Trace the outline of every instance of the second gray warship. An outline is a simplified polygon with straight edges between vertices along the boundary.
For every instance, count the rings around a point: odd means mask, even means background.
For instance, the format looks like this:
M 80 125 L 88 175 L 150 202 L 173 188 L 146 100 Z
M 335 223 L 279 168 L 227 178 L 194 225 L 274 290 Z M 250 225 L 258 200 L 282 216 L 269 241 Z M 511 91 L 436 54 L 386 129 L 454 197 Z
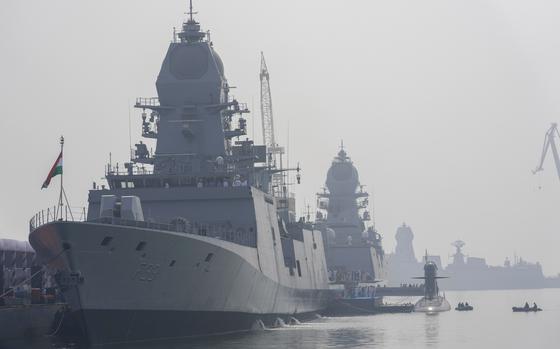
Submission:
M 50 212 L 35 215 L 30 222 L 30 241 L 39 256 L 57 270 L 56 279 L 71 309 L 70 316 L 80 321 L 89 342 L 95 344 L 162 339 L 248 330 L 255 326 L 271 325 L 278 319 L 300 318 L 325 309 L 329 295 L 326 263 L 321 232 L 313 229 L 307 223 L 296 221 L 292 201 L 281 188 L 273 188 L 272 176 L 288 169 L 277 168 L 267 160 L 268 150 L 245 138 L 247 108 L 230 96 L 222 61 L 190 9 L 190 16 L 169 46 L 156 82 L 158 98 L 139 98 L 135 106 L 142 110 L 142 132 L 144 137 L 157 140 L 155 153 L 151 153 L 145 143 L 137 143 L 134 158 L 123 167 L 107 165 L 106 176 L 109 188 L 95 186 L 89 193 L 87 220 L 79 222 Z
M 381 242 L 381 236 L 376 230 L 374 225 L 366 225 L 373 220 L 368 209 L 369 195 L 360 184 L 358 172 L 344 148 L 342 144 L 340 150 L 332 162 L 327 174 L 326 187 L 318 195 L 317 226 L 321 227 L 325 241 L 330 281 L 336 283 L 368 283 L 381 282 L 386 279 L 386 272 L 384 252 Z
M 466 256 L 461 249 L 467 244 L 459 239 L 451 244 L 456 250 L 451 263 L 446 266 L 445 270 L 445 274 L 451 276 L 450 279 L 442 281 L 442 285 L 447 289 L 452 290 L 493 289 L 521 289 L 542 288 L 546 287 L 546 279 L 543 273 L 541 263 L 530 263 L 521 258 L 515 257 L 513 263 L 506 257 L 503 266 L 489 266 L 484 258 Z

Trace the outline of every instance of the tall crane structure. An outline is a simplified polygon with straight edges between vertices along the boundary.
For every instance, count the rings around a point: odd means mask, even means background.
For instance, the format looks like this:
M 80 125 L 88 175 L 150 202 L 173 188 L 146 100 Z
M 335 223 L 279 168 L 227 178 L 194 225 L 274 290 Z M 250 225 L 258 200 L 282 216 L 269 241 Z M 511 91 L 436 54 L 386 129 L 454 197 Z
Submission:
M 284 149 L 278 145 L 275 139 L 274 126 L 273 110 L 270 83 L 270 77 L 263 52 L 261 52 L 260 84 L 260 93 L 261 115 L 263 138 L 264 143 L 267 147 L 268 156 L 270 165 L 276 165 L 276 155 L 281 155 L 284 153 Z
M 543 170 L 543 165 L 549 148 L 551 149 L 553 156 L 558 176 L 560 180 L 560 159 L 558 151 L 555 140 L 556 136 L 560 137 L 560 133 L 558 131 L 556 123 L 552 123 L 551 127 L 548 130 L 545 135 L 544 143 L 540 162 L 536 169 L 532 172 L 535 173 L 539 172 Z
M 286 174 L 283 170 L 283 160 L 284 148 L 279 146 L 275 139 L 273 110 L 270 83 L 270 77 L 263 52 L 261 52 L 260 83 L 260 92 L 261 116 L 263 137 L 263 141 L 267 149 L 267 162 L 270 169 L 274 168 L 279 171 L 272 175 L 272 191 L 276 196 L 286 198 L 287 196 L 287 182 Z

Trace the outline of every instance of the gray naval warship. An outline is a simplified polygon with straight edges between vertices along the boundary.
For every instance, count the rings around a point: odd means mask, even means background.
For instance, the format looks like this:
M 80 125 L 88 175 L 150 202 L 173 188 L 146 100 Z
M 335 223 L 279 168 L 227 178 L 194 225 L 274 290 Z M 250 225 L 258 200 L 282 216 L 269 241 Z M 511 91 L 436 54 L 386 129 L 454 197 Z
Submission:
M 444 269 L 440 256 L 428 256 L 428 260 L 434 262 L 443 275 L 451 277 L 440 282 L 443 289 L 450 290 L 481 290 L 504 289 L 534 289 L 560 286 L 560 277 L 545 277 L 540 263 L 531 263 L 515 256 L 513 262 L 506 258 L 503 266 L 489 266 L 484 258 L 467 256 L 462 252 L 466 242 L 458 240 L 451 244 L 455 249 L 451 262 Z M 389 265 L 389 281 L 391 285 L 407 284 L 411 283 L 411 276 L 422 270 L 423 265 L 415 256 L 413 245 L 414 234 L 410 226 L 404 224 L 397 229 L 395 237 L 396 241 L 396 247 L 394 253 L 388 255 Z
M 273 176 L 292 169 L 277 168 L 267 160 L 267 149 L 245 138 L 247 108 L 230 96 L 222 62 L 199 23 L 194 20 L 191 7 L 190 16 L 169 46 L 156 82 L 158 98 L 139 98 L 135 106 L 143 111 L 142 136 L 156 140 L 155 153 L 150 152 L 146 143 L 138 143 L 132 161 L 121 168 L 109 164 L 106 169 L 107 188 L 94 186 L 89 192 L 87 218 L 83 221 L 48 219 L 48 215 L 37 214 L 30 222 L 29 241 L 40 257 L 57 270 L 56 279 L 71 309 L 68 316 L 79 321 L 89 343 L 96 344 L 162 339 L 243 331 L 262 325 L 268 326 L 278 319 L 303 318 L 325 309 L 329 297 L 327 269 L 321 232 L 295 217 L 292 199 L 282 188 L 273 188 Z
M 452 257 L 452 261 L 446 266 L 445 271 L 446 275 L 452 276 L 450 279 L 442 281 L 442 287 L 451 290 L 503 289 L 527 289 L 542 288 L 546 287 L 546 278 L 543 273 L 542 267 L 539 262 L 533 263 L 524 260 L 515 256 L 513 263 L 506 257 L 503 266 L 492 266 L 487 264 L 485 259 L 480 257 L 473 257 L 465 255 L 462 250 L 466 243 L 458 239 L 451 244 L 456 250 Z
M 326 185 L 322 192 L 317 194 L 317 209 L 316 222 L 318 227 L 322 230 L 325 241 L 329 278 L 332 283 L 366 283 L 383 282 L 386 278 L 386 265 L 383 248 L 381 242 L 382 238 L 373 225 L 367 225 L 373 220 L 368 210 L 369 194 L 360 183 L 358 172 L 344 148 L 342 143 L 340 150 L 332 162 L 327 174 Z

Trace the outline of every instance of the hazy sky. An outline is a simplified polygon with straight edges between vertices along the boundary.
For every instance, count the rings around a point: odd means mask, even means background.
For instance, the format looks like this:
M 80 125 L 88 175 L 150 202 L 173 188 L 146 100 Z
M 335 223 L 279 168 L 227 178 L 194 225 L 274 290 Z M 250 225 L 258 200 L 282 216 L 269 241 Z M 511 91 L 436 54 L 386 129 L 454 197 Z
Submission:
M 271 76 L 277 138 L 286 144 L 289 130 L 291 162 L 299 161 L 303 169 L 302 185 L 296 187 L 301 211 L 305 202 L 315 204 L 315 194 L 324 184 L 326 172 L 342 138 L 363 182 L 374 195 L 376 220 L 387 251 L 393 251 L 395 230 L 404 221 L 413 227 L 417 255 L 426 248 L 446 259 L 453 250 L 449 243 L 459 238 L 467 242 L 466 254 L 485 257 L 490 264 L 500 264 L 513 253 L 543 264 L 546 275 L 559 273 L 560 184 L 551 158 L 546 161 L 545 172 L 535 177 L 531 172 L 538 162 L 545 131 L 551 122 L 560 121 L 560 2 L 551 0 L 437 0 L 346 1 L 314 0 L 196 0 L 197 18 L 212 34 L 212 39 L 225 64 L 226 74 L 237 98 L 253 106 L 256 140 L 261 140 L 258 75 L 260 50 L 265 52 Z M 0 12 L 0 78 L 2 170 L 0 174 L 0 235 L 7 238 L 27 239 L 29 218 L 37 211 L 57 202 L 57 185 L 41 191 L 40 186 L 58 153 L 58 136 L 65 134 L 65 186 L 72 206 L 85 206 L 92 181 L 100 182 L 109 152 L 121 163 L 128 159 L 128 111 L 136 96 L 155 96 L 155 81 L 175 25 L 179 27 L 185 17 L 186 0 L 31 0 L 2 0 Z M 132 109 L 133 142 L 139 140 L 140 111 Z

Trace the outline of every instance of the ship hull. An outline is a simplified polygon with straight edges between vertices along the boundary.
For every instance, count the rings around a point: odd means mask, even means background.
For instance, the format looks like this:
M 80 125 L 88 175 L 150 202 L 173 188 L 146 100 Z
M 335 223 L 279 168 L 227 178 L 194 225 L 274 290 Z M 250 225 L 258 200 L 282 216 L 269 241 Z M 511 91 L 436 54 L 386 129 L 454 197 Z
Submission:
M 58 271 L 57 280 L 72 311 L 70 318 L 79 320 L 88 342 L 98 344 L 179 338 L 250 330 L 261 321 L 270 327 L 278 317 L 286 321 L 292 316 L 299 319 L 324 310 L 330 294 L 328 289 L 304 288 L 296 277 L 280 282 L 262 273 L 259 266 L 260 254 L 253 248 L 204 236 L 105 224 L 64 222 L 55 222 L 38 228 L 30 234 L 30 241 L 40 257 Z
M 438 296 L 433 299 L 429 299 L 423 298 L 416 303 L 414 307 L 414 311 L 417 312 L 433 313 L 450 311 L 451 308 L 449 303 L 444 297 Z
M 87 328 L 80 329 L 73 325 L 72 332 L 68 332 L 63 335 L 75 338 L 83 337 L 93 344 L 127 343 L 145 341 L 151 341 L 219 335 L 256 330 L 278 326 L 278 318 L 287 324 L 294 318 L 301 322 L 315 319 L 318 312 L 291 314 L 261 314 L 234 312 L 183 311 L 126 310 L 84 310 L 68 313 L 68 321 L 84 322 Z

